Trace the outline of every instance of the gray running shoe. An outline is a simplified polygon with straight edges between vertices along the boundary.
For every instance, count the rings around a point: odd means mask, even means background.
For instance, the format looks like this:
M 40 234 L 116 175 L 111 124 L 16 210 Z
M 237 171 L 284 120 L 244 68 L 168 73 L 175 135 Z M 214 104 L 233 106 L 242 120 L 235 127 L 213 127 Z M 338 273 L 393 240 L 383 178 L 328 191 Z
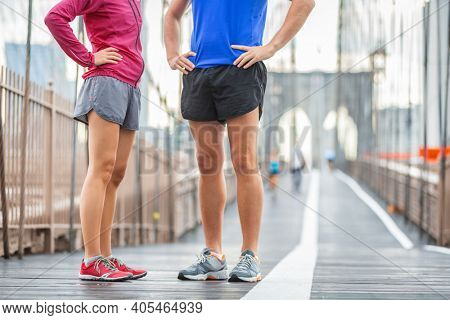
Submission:
M 256 282 L 261 280 L 260 262 L 252 250 L 245 250 L 241 255 L 240 259 L 237 265 L 233 269 L 230 274 L 229 282 Z
M 224 280 L 228 279 L 227 263 L 225 258 L 222 260 L 208 248 L 204 248 L 200 254 L 197 261 L 187 268 L 180 271 L 178 275 L 178 279 L 183 280 L 205 280 L 209 279 L 214 280 Z

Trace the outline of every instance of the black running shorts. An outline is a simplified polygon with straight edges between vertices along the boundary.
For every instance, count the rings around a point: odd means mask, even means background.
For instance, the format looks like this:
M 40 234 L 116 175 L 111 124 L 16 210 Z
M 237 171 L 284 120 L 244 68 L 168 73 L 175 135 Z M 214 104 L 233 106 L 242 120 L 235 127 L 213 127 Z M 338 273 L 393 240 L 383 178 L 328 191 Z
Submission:
M 228 119 L 240 116 L 248 113 L 259 107 L 261 118 L 263 105 L 264 96 L 267 83 L 267 70 L 263 62 L 259 62 L 248 69 L 239 68 L 235 66 L 230 65 L 201 69 L 195 69 L 188 74 L 183 76 L 183 90 L 181 102 L 181 109 L 183 118 L 194 121 L 218 121 L 224 123 Z

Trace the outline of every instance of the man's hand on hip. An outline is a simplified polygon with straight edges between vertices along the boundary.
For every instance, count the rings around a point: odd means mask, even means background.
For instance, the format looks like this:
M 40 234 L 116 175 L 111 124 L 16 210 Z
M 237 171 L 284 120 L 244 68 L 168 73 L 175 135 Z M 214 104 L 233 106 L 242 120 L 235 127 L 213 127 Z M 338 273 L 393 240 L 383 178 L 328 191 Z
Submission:
M 260 61 L 266 60 L 270 58 L 275 54 L 275 50 L 270 46 L 266 45 L 264 46 L 260 46 L 252 47 L 240 45 L 231 45 L 232 48 L 237 50 L 246 51 L 242 54 L 232 63 L 239 68 L 247 69 L 256 63 Z
M 184 54 L 175 56 L 168 59 L 168 62 L 172 70 L 178 70 L 185 75 L 194 70 L 195 66 L 188 58 L 192 56 L 196 56 L 196 53 L 195 53 L 191 51 Z

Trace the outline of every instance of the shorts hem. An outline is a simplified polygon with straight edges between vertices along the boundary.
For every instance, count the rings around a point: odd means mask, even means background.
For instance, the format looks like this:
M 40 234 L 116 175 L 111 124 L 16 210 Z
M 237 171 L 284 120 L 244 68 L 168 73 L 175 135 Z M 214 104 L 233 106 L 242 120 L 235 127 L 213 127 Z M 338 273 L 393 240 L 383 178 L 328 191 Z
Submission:
M 262 103 L 258 103 L 254 104 L 251 104 L 251 107 L 248 107 L 239 109 L 239 112 L 238 112 L 231 114 L 225 118 L 218 121 L 224 121 L 226 122 L 227 120 L 235 118 L 246 115 L 247 114 L 254 111 L 257 108 L 259 108 L 259 120 L 261 119 L 263 112 L 263 108 Z
M 87 116 L 91 111 L 93 111 L 100 117 L 104 120 L 110 122 L 117 124 L 122 128 L 133 131 L 137 131 L 140 129 L 138 128 L 132 128 L 125 125 L 121 122 L 117 120 L 111 118 L 103 114 L 98 112 L 95 108 L 95 106 L 90 106 L 92 107 L 89 107 L 88 111 L 84 112 L 83 113 L 74 115 L 73 118 L 75 120 L 83 123 L 87 125 L 88 125 L 88 121 Z
M 183 119 L 187 121 L 202 122 L 219 122 L 221 124 L 225 124 L 226 122 L 226 120 L 212 119 L 200 119 L 192 117 L 183 116 Z

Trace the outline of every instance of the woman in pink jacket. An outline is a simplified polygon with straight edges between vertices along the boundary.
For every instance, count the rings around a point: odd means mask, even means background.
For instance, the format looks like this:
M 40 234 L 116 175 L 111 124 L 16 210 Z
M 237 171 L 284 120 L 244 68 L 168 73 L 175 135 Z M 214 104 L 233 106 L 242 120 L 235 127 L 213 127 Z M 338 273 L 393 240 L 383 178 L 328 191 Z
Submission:
M 140 38 L 142 22 L 140 6 L 140 0 L 62 0 L 49 12 L 45 19 L 46 24 L 56 40 L 67 55 L 80 65 L 89 69 L 83 76 L 85 80 L 74 113 L 74 118 L 87 124 L 89 128 L 89 165 L 80 200 L 80 212 L 85 251 L 85 257 L 82 262 L 79 277 L 83 280 L 118 281 L 141 278 L 148 273 L 144 270 L 139 270 L 128 267 L 125 263 L 112 255 L 111 248 L 111 231 L 115 209 L 117 189 L 124 176 L 136 132 L 139 128 L 140 99 L 141 95 L 138 87 L 144 68 Z M 77 16 L 83 16 L 88 36 L 93 48 L 92 53 L 76 38 L 69 24 Z

